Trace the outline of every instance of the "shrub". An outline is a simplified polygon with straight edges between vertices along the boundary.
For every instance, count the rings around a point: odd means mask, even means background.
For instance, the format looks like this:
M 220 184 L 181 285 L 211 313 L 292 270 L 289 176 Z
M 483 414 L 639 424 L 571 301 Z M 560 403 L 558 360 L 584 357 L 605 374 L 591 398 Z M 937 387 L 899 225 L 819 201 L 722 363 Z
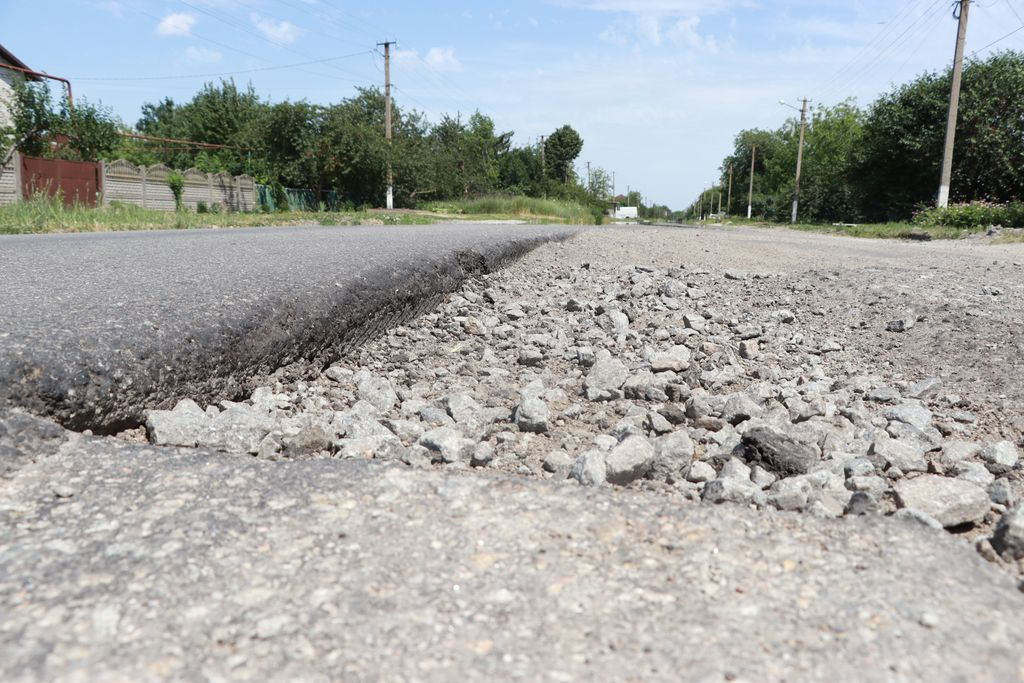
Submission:
M 183 202 L 183 194 L 185 181 L 183 175 L 176 170 L 168 174 L 167 181 L 168 185 L 174 196 L 176 209 L 178 211 L 182 211 L 184 207 Z
M 964 230 L 978 230 L 993 225 L 1000 225 L 1004 227 L 1024 227 L 1024 203 L 1016 202 L 1008 204 L 1000 204 L 982 201 L 950 205 L 945 208 L 929 208 L 916 212 L 912 221 L 918 225 L 951 227 Z
M 203 214 L 207 213 L 208 209 L 207 205 L 205 201 L 197 201 L 196 213 Z

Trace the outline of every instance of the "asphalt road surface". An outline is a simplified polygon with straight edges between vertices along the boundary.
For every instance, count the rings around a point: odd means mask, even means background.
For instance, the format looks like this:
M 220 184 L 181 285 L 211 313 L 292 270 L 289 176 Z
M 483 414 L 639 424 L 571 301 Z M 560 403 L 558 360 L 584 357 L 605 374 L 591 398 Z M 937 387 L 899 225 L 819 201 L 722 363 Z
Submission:
M 70 428 L 110 431 L 139 424 L 143 409 L 170 405 L 183 396 L 217 399 L 245 396 L 253 377 L 303 359 L 323 364 L 387 325 L 429 309 L 441 294 L 455 288 L 468 273 L 488 269 L 544 240 L 573 233 L 561 226 L 432 225 L 428 226 L 271 228 L 11 236 L 0 238 L 0 402 L 23 407 L 36 414 L 50 416 Z

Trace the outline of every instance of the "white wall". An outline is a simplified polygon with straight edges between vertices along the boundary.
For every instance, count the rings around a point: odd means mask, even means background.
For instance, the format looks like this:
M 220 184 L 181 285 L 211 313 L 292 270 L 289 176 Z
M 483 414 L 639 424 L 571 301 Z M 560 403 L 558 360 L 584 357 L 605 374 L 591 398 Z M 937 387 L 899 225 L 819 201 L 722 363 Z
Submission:
M 0 69 L 0 129 L 11 124 L 10 108 L 10 104 L 13 93 L 12 86 L 15 79 L 21 79 L 20 75 L 7 69 Z

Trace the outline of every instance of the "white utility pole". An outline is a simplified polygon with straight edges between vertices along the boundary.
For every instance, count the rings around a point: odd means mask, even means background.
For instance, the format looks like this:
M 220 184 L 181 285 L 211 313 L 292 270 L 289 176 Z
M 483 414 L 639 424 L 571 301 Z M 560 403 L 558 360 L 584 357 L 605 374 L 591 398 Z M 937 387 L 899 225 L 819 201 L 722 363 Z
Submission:
M 950 96 L 939 192 L 936 207 L 943 208 L 948 207 L 950 190 L 954 147 L 963 64 L 970 0 L 959 0 L 959 20 L 953 67 L 951 91 Z
M 755 164 L 756 154 L 756 144 L 752 145 L 751 156 L 752 154 L 751 165 L 748 198 L 748 207 L 747 216 L 748 220 L 752 218 L 752 200 L 753 184 Z
M 392 155 L 392 105 L 390 71 L 390 46 L 396 44 L 392 40 L 377 44 L 384 46 L 385 72 L 385 132 L 388 150 L 387 169 L 386 209 L 392 210 L 394 206 Z

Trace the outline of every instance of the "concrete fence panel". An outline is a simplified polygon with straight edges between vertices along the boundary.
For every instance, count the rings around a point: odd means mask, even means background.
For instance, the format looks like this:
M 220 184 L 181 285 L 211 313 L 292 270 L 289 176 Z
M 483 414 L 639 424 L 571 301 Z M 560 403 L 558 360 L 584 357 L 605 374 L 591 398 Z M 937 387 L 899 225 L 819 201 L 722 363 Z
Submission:
M 199 203 L 201 202 L 209 206 L 212 202 L 211 197 L 209 177 L 207 173 L 197 170 L 199 169 L 191 168 L 182 173 L 184 179 L 183 202 L 185 207 L 193 211 L 197 209 Z
M 167 183 L 167 177 L 173 170 L 163 165 L 137 166 L 125 160 L 118 160 L 105 165 L 104 203 L 119 202 L 132 204 L 151 209 L 170 211 L 175 210 L 174 196 Z M 256 209 L 256 193 L 254 180 L 248 176 L 235 177 L 228 174 L 209 174 L 194 168 L 182 172 L 184 179 L 183 201 L 186 208 L 195 211 L 201 201 L 208 207 L 219 205 L 221 210 L 250 211 Z M 0 204 L 4 200 L 0 194 Z
M 10 204 L 17 201 L 20 197 L 20 184 L 19 177 L 20 160 L 17 152 L 7 151 L 0 156 L 0 205 Z

